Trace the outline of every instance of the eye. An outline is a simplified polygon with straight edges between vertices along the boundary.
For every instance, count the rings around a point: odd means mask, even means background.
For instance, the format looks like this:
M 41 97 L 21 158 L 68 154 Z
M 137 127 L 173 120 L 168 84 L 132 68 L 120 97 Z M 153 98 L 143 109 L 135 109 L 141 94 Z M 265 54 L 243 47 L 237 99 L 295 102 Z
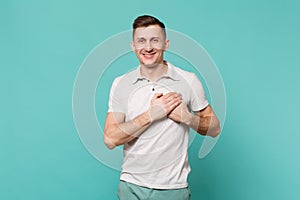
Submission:
M 141 38 L 137 40 L 138 43 L 143 44 L 145 41 L 145 39 L 143 38 Z
M 159 41 L 159 39 L 158 38 L 154 38 L 152 41 L 155 43 L 158 43 Z

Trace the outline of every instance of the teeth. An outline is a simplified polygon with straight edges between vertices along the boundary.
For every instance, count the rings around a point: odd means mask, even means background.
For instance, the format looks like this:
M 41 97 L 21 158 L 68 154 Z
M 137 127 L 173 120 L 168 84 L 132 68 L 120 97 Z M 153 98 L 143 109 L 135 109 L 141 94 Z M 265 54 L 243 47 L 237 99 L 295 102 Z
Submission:
M 141 53 L 144 55 L 153 55 L 157 53 L 155 52 L 151 52 L 153 53 Z

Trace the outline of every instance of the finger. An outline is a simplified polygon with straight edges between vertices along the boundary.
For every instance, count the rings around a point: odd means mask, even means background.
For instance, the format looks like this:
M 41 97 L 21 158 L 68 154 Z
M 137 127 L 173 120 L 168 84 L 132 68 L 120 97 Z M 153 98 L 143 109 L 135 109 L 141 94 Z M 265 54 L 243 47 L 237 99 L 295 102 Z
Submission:
M 176 107 L 182 103 L 182 100 L 180 99 L 174 99 L 169 102 L 167 103 L 166 104 L 167 107 L 173 107 L 171 108 Z
M 171 112 L 179 106 L 180 106 L 181 102 L 176 102 L 170 105 L 169 104 L 169 108 L 168 111 Z
M 182 99 L 181 95 L 174 95 L 170 96 L 170 97 L 166 99 L 166 102 L 177 101 L 181 101 Z
M 171 101 L 172 99 L 181 98 L 182 98 L 181 94 L 177 93 L 171 93 L 173 94 L 169 93 L 167 94 L 169 95 L 165 95 L 164 98 L 167 102 Z
M 180 95 L 173 95 L 169 97 L 170 98 L 165 99 L 165 102 L 177 101 L 181 101 L 182 100 L 182 96 Z
M 173 92 L 168 92 L 170 93 L 166 93 L 164 96 L 165 98 L 169 98 L 169 97 L 177 94 L 179 93 Z

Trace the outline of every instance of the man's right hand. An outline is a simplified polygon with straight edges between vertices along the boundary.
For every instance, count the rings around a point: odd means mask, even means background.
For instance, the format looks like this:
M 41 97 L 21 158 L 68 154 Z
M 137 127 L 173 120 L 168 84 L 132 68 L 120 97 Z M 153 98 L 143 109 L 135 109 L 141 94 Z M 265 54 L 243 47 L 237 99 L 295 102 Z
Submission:
M 151 118 L 151 121 L 155 121 L 160 119 L 166 116 L 181 103 L 182 98 L 181 94 L 175 92 L 171 92 L 164 95 L 161 93 L 157 93 L 152 97 L 150 106 L 148 110 L 148 112 Z

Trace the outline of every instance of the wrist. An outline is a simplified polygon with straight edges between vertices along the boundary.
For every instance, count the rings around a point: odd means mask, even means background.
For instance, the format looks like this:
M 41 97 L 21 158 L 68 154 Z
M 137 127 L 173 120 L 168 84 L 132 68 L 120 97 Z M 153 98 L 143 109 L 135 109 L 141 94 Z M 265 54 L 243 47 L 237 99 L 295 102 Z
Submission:
M 146 112 L 133 119 L 133 123 L 137 126 L 140 127 L 144 127 L 148 125 L 152 122 L 150 115 L 149 116 L 148 112 Z
M 183 122 L 185 124 L 189 126 L 191 126 L 193 118 L 193 114 L 189 112 L 187 116 L 185 118 Z
M 152 121 L 152 118 L 150 114 L 150 111 L 148 111 L 144 112 L 141 116 L 141 126 L 146 126 L 152 123 L 153 119 Z
M 158 114 L 157 116 L 157 111 L 155 109 L 151 108 L 150 108 L 144 113 L 147 118 L 147 120 L 150 120 L 150 124 L 151 123 L 159 119 Z

